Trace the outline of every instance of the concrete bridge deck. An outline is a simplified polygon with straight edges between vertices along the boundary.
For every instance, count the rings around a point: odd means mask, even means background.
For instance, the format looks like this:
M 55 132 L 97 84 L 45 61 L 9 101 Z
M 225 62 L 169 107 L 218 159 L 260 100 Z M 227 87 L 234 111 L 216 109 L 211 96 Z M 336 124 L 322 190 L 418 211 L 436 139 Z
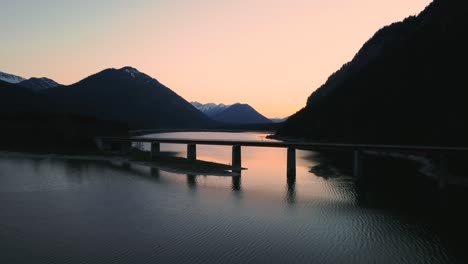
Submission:
M 159 143 L 182 144 L 211 145 L 221 145 L 232 146 L 236 145 L 240 146 L 259 147 L 265 147 L 288 148 L 292 147 L 298 149 L 311 149 L 313 150 L 328 149 L 357 150 L 392 151 L 427 152 L 468 152 L 468 147 L 435 146 L 403 145 L 389 145 L 367 144 L 335 143 L 307 142 L 285 141 L 274 141 L 270 140 L 260 141 L 230 140 L 195 139 L 165 138 L 139 137 L 103 137 L 100 139 L 108 141 Z

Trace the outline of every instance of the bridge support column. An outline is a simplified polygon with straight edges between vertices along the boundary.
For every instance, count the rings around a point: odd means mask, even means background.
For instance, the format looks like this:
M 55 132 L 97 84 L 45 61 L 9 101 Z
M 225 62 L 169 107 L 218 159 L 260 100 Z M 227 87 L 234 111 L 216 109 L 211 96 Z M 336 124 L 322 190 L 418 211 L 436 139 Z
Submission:
M 192 161 L 196 161 L 196 144 L 188 144 L 187 147 L 187 160 Z
M 362 176 L 362 151 L 360 150 L 354 150 L 353 165 L 353 175 L 356 179 L 360 179 Z
M 232 146 L 232 166 L 233 170 L 238 171 L 239 171 L 242 169 L 241 158 L 241 146 L 239 145 L 236 145 Z
M 296 151 L 294 147 L 288 147 L 287 152 L 287 177 L 295 177 L 296 175 Z
M 448 159 L 446 154 L 445 153 L 441 153 L 439 159 L 438 177 L 439 183 L 438 181 L 438 186 L 440 190 L 445 190 L 448 184 L 449 179 L 448 166 Z
M 151 144 L 151 158 L 153 158 L 153 159 L 157 157 L 160 153 L 160 143 L 158 142 L 154 142 L 152 143 Z

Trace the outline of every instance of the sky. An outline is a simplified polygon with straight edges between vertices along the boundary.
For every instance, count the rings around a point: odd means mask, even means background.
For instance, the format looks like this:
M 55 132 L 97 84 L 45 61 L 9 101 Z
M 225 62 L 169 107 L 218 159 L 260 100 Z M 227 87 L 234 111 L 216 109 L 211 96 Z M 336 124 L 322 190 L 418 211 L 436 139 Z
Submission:
M 351 59 L 368 39 L 381 27 L 420 13 L 432 0 L 225 0 L 58 0 L 0 0 L 0 23 L 2 30 L 0 37 L 0 71 L 27 77 L 48 77 L 62 84 L 71 84 L 104 69 L 131 66 L 155 78 L 189 101 L 231 104 L 237 102 L 248 103 L 267 117 L 287 117 L 304 107 L 308 96 L 323 84 L 330 75 Z

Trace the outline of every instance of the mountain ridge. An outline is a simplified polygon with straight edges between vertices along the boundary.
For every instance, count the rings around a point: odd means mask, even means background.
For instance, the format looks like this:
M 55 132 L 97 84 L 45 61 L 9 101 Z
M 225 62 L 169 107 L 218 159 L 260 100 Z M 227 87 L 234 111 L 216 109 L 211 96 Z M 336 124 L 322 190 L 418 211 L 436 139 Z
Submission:
M 15 84 L 23 81 L 26 80 L 26 79 L 20 76 L 15 75 L 3 72 L 0 71 L 0 80 L 10 83 L 11 83 Z
M 211 118 L 216 121 L 228 124 L 269 124 L 273 122 L 261 114 L 248 104 L 236 103 L 230 105 L 210 103 L 204 104 L 197 102 L 191 102 L 191 104 Z
M 49 78 L 43 77 L 38 78 L 36 77 L 32 77 L 32 78 L 16 83 L 20 86 L 25 87 L 31 89 L 35 91 L 40 91 L 51 88 L 56 87 L 62 85 Z
M 181 97 L 155 79 L 143 73 L 132 67 L 127 66 L 119 69 L 110 68 L 91 75 L 71 85 L 52 88 L 45 90 L 44 93 L 51 97 L 56 102 L 61 102 L 62 111 L 89 116 L 94 116 L 101 119 L 123 122 L 127 122 L 132 129 L 161 128 L 187 128 L 208 127 L 212 125 L 212 121 Z
M 456 66 L 465 63 L 468 58 L 466 47 L 468 43 L 463 36 L 467 25 L 467 12 L 462 2 L 453 0 L 449 1 L 435 0 L 418 15 L 390 25 L 383 28 L 367 41 L 352 60 L 335 73 L 318 89 L 308 98 L 306 106 L 288 119 L 277 132 L 277 136 L 299 137 L 317 141 L 354 142 L 358 143 L 467 145 L 468 141 L 464 135 L 468 132 L 468 126 L 465 121 L 467 117 L 468 109 L 465 102 L 468 98 L 468 91 L 463 88 L 466 84 L 463 67 Z

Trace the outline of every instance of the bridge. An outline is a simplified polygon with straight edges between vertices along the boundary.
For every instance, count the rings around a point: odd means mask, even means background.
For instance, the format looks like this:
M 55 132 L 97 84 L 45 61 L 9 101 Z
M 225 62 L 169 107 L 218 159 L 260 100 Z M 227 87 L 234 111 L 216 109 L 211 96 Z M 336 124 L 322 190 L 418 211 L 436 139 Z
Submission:
M 296 173 L 296 149 L 319 151 L 322 150 L 348 150 L 353 152 L 353 174 L 356 179 L 361 178 L 362 172 L 362 158 L 364 151 L 392 152 L 407 153 L 431 153 L 439 155 L 438 173 L 439 187 L 443 189 L 447 184 L 449 176 L 447 166 L 447 153 L 462 152 L 468 153 L 468 148 L 464 147 L 417 146 L 403 145 L 385 145 L 363 144 L 331 143 L 307 142 L 260 141 L 226 140 L 194 139 L 164 138 L 140 137 L 101 137 L 96 140 L 99 148 L 104 151 L 110 150 L 112 144 L 117 144 L 121 152 L 128 152 L 133 142 L 151 143 L 151 157 L 156 158 L 160 153 L 160 144 L 187 144 L 187 159 L 195 162 L 197 153 L 196 148 L 197 145 L 207 145 L 232 146 L 232 171 L 240 171 L 242 168 L 241 147 L 262 147 L 287 148 L 287 177 L 294 177 Z

